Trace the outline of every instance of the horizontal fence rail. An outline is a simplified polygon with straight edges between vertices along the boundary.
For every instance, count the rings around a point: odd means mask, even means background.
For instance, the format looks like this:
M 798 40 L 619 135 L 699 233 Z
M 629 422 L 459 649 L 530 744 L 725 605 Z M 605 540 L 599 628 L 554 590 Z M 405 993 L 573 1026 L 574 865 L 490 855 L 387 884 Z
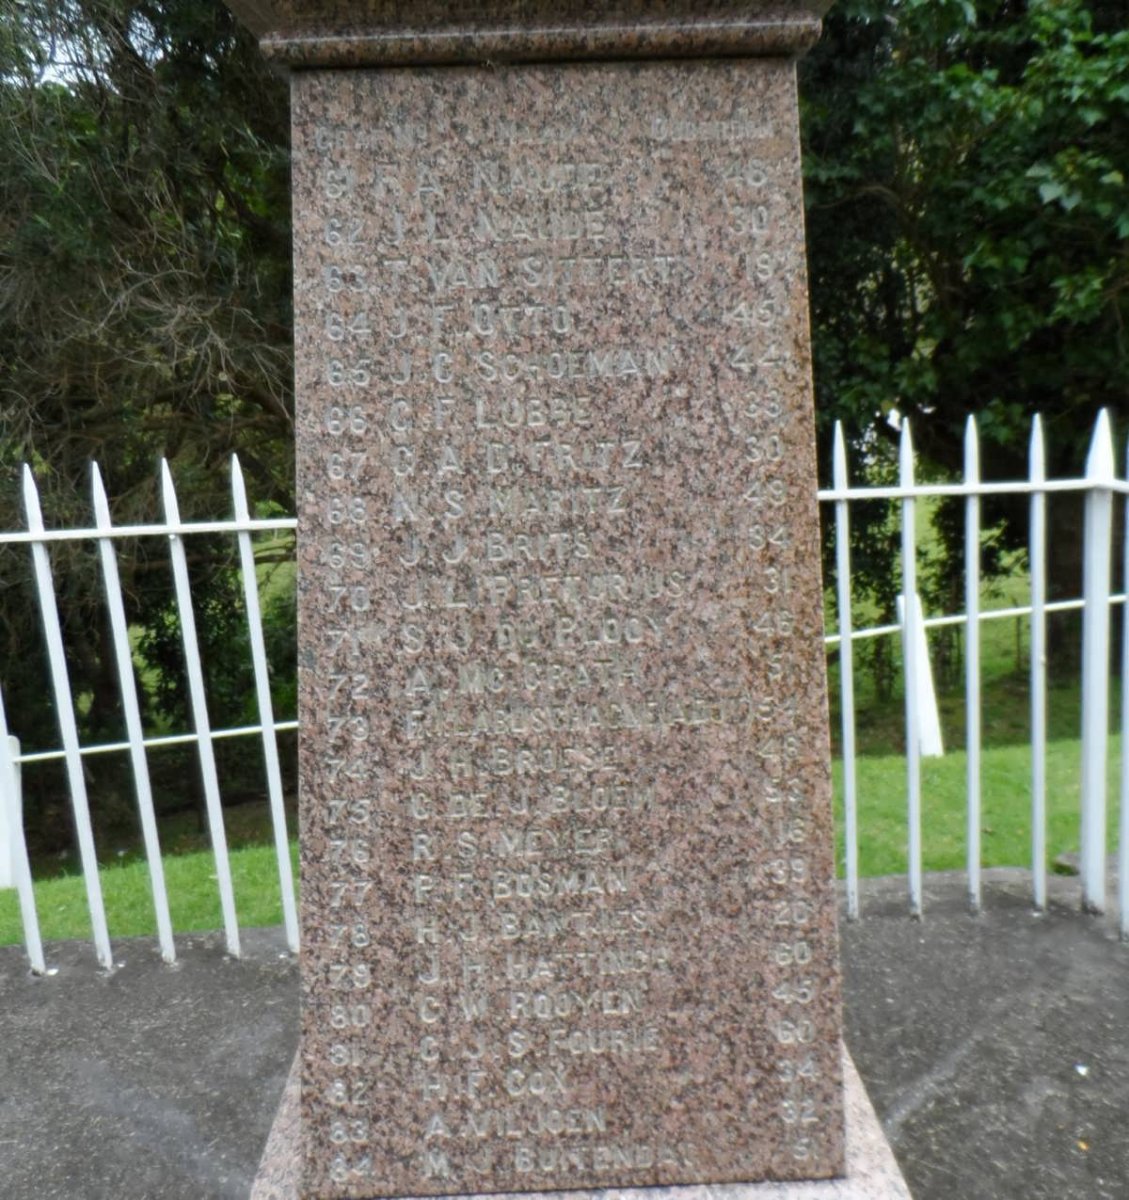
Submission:
M 1129 482 L 1116 476 L 1111 424 L 1104 412 L 1095 426 L 1086 472 L 1079 478 L 1047 480 L 1041 422 L 1032 425 L 1028 479 L 1006 484 L 981 479 L 976 422 L 968 420 L 962 482 L 918 484 L 909 421 L 902 422 L 897 485 L 850 485 L 844 432 L 836 427 L 831 488 L 819 491 L 835 535 L 835 571 L 829 597 L 836 618 L 824 641 L 838 653 L 842 751 L 843 837 L 848 916 L 859 917 L 859 814 L 855 645 L 888 636 L 900 645 L 904 697 L 906 829 L 908 906 L 914 916 L 924 912 L 921 757 L 942 751 L 929 665 L 927 634 L 953 626 L 964 628 L 964 699 L 967 759 L 966 866 L 969 908 L 981 906 L 981 630 L 986 622 L 1026 618 L 1030 626 L 1031 816 L 1031 890 L 1035 909 L 1046 906 L 1047 617 L 1053 613 L 1082 612 L 1081 902 L 1093 913 L 1104 910 L 1111 609 L 1127 600 L 1111 586 L 1114 510 L 1129 508 Z M 296 719 L 276 719 L 272 707 L 252 535 L 295 530 L 294 518 L 251 518 L 240 465 L 232 458 L 232 519 L 191 522 L 181 520 L 171 471 L 161 463 L 162 522 L 113 526 L 100 473 L 92 471 L 93 526 L 76 529 L 45 529 L 32 472 L 24 468 L 23 490 L 27 529 L 0 533 L 0 544 L 29 546 L 61 733 L 58 747 L 20 752 L 0 698 L 0 826 L 6 825 L 10 880 L 18 894 L 26 949 L 33 971 L 47 970 L 20 815 L 20 770 L 54 760 L 65 764 L 86 887 L 96 958 L 108 970 L 113 962 L 94 849 L 82 762 L 88 755 L 129 754 L 156 917 L 160 954 L 171 963 L 175 949 L 147 764 L 148 751 L 174 745 L 194 745 L 204 794 L 227 949 L 239 955 L 239 928 L 213 744 L 226 738 L 260 738 L 287 940 L 292 951 L 298 949 L 298 928 L 276 735 L 298 728 Z M 143 732 L 114 547 L 124 539 L 157 538 L 166 540 L 183 645 L 194 730 L 149 736 Z M 110 617 L 126 728 L 125 740 L 79 745 L 47 547 L 60 542 L 91 542 L 99 548 L 104 600 Z M 185 546 L 200 534 L 233 537 L 237 547 L 259 721 L 216 729 L 209 718 Z M 875 500 L 891 503 L 899 521 L 901 545 L 899 621 L 855 629 L 852 598 L 851 505 Z M 917 581 L 917 503 L 946 497 L 963 499 L 965 543 L 964 613 L 924 616 Z M 1030 603 L 988 609 L 981 606 L 981 501 L 998 496 L 1028 496 Z M 1081 598 L 1047 601 L 1046 506 L 1049 495 L 1079 493 L 1085 502 L 1085 580 Z M 1118 856 L 1120 929 L 1129 938 L 1129 706 L 1123 703 Z M 1129 624 L 1123 621 L 1122 672 L 1129 678 Z M 1122 552 L 1124 579 L 1129 579 L 1129 531 Z

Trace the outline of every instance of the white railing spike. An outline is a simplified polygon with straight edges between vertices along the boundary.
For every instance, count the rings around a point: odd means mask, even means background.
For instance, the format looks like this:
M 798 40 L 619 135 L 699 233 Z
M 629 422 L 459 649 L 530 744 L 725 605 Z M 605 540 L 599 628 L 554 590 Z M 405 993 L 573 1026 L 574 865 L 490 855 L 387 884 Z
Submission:
M 915 480 L 914 450 L 912 440 L 911 422 L 909 418 L 902 418 L 899 440 L 899 484 L 904 487 L 913 487 Z
M 197 736 L 196 742 L 211 839 L 217 874 L 217 881 L 228 952 L 238 958 L 241 952 L 230 865 L 198 640 L 191 595 L 186 553 L 182 537 L 176 533 L 169 533 L 169 544 L 193 718 Z M 179 525 L 179 509 L 174 485 L 167 461 L 161 459 L 161 484 L 164 513 L 170 525 Z
M 116 557 L 112 541 L 109 537 L 100 539 L 98 544 L 107 606 L 109 615 L 132 770 L 150 882 L 162 958 L 170 964 L 176 956 L 150 778 L 145 750 L 139 700 L 133 668 L 131 646 Z M 108 533 L 112 527 L 110 509 L 98 464 L 91 464 L 92 501 L 96 527 Z
M 937 702 L 926 636 L 927 625 L 919 593 L 914 597 L 912 609 L 908 617 L 905 608 L 905 597 L 900 593 L 896 598 L 897 630 L 905 636 L 913 636 L 915 644 L 916 707 L 919 751 L 921 757 L 944 757 L 944 748 L 939 707 Z
M 237 536 L 252 658 L 262 734 L 262 741 L 286 935 L 289 948 L 295 954 L 299 948 L 299 935 L 294 886 L 273 710 L 253 548 L 249 532 L 239 532 Z M 237 455 L 233 454 L 231 461 L 231 478 L 234 514 L 237 521 L 248 520 L 249 512 L 243 475 Z
M 25 946 L 32 972 L 39 976 L 47 973 L 43 950 L 33 883 L 24 835 L 19 793 L 18 770 L 12 754 L 14 739 L 9 734 L 2 692 L 0 688 L 0 803 L 6 806 L 10 824 L 13 883 L 18 895 Z
M 833 486 L 838 490 L 846 490 L 849 486 L 849 476 L 847 463 L 845 438 L 841 421 L 836 421 L 834 427 L 833 462 Z
M 845 865 L 848 919 L 857 919 L 860 914 L 859 902 L 855 714 L 851 586 L 849 502 L 842 500 L 835 503 L 836 533 L 836 584 L 840 658 L 840 673 Z M 849 486 L 845 440 L 841 422 L 836 421 L 833 456 L 833 485 L 838 490 L 846 490 Z
M 1121 749 L 1119 798 L 1120 802 L 1118 837 L 1118 883 L 1119 933 L 1122 941 L 1129 941 L 1129 693 L 1129 610 L 1122 611 L 1121 706 Z M 1129 590 L 1129 498 L 1124 508 L 1123 588 Z M 1126 478 L 1129 479 L 1129 442 L 1126 448 Z
M 1031 781 L 1031 834 L 1033 901 L 1039 911 L 1045 910 L 1047 903 L 1046 827 L 1047 669 L 1046 628 L 1046 494 L 1038 489 L 1046 477 L 1042 419 L 1036 414 L 1033 423 L 1029 453 L 1029 481 L 1033 488 L 1030 501 L 1029 557 L 1031 602 L 1030 625 Z
M 968 897 L 971 910 L 978 913 L 981 906 L 981 788 L 980 599 L 980 497 L 970 494 L 965 500 L 965 604 L 967 619 L 965 667 L 966 698 L 967 824 L 966 834 Z M 964 479 L 966 483 L 980 483 L 980 457 L 977 424 L 971 414 L 966 421 L 964 444 Z
M 166 519 L 170 525 L 178 525 L 180 521 L 179 506 L 174 484 L 167 459 L 162 456 L 160 463 L 162 502 L 163 509 Z
M 923 912 L 922 878 L 920 735 L 920 717 L 918 709 L 918 689 L 917 640 L 914 635 L 915 605 L 909 602 L 904 605 L 902 627 L 906 729 L 907 823 L 907 866 L 910 913 L 919 918 Z M 911 495 L 901 501 L 902 592 L 908 602 L 917 595 L 916 568 L 916 501 Z M 899 449 L 899 484 L 903 487 L 914 487 L 914 459 L 910 421 L 903 418 Z
M 1086 496 L 1083 600 L 1081 831 L 1081 875 L 1083 908 L 1094 913 L 1104 912 L 1106 899 L 1107 758 L 1108 746 L 1110 599 L 1114 457 L 1109 414 L 1103 409 L 1096 422 L 1087 462 L 1087 476 L 1091 486 Z
M 97 958 L 104 969 L 111 971 L 113 964 L 85 779 L 81 759 L 77 726 L 47 546 L 41 542 L 32 542 L 32 560 L 51 673 L 54 696 L 64 756 L 95 949 Z M 24 463 L 22 479 L 23 498 L 28 529 L 33 535 L 43 530 L 44 526 L 36 484 L 29 466 Z
M 1086 477 L 1092 486 L 1112 486 L 1116 483 L 1115 474 L 1115 456 L 1111 424 L 1108 410 L 1103 408 L 1097 416 L 1086 463 Z

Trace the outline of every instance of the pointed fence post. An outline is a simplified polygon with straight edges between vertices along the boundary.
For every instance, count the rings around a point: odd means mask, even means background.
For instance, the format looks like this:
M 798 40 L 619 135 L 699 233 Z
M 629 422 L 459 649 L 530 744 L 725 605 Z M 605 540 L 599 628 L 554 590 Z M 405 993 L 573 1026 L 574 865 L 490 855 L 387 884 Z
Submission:
M 285 928 L 289 949 L 295 953 L 299 950 L 299 936 L 293 879 L 268 669 L 263 633 L 254 555 L 250 532 L 243 530 L 237 534 L 241 563 L 241 569 L 261 728 Z M 234 514 L 237 521 L 244 522 L 250 519 L 243 476 L 237 456 L 232 455 L 231 476 Z
M 75 715 L 49 558 L 45 541 L 32 541 L 32 557 L 41 614 L 43 622 L 59 724 L 95 948 L 99 963 L 108 971 L 114 967 L 110 945 Z M 25 464 L 23 470 L 23 497 L 29 533 L 45 533 L 37 489 L 29 466 Z
M 906 600 L 903 619 L 903 651 L 906 733 L 907 803 L 907 853 L 910 914 L 916 917 L 922 916 L 921 788 L 920 779 L 920 724 L 918 694 L 917 639 L 913 636 L 914 612 L 913 600 L 916 596 L 916 502 L 910 493 L 903 498 L 901 538 L 902 558 L 902 592 Z M 899 486 L 904 489 L 914 488 L 914 456 L 909 419 L 903 419 L 899 451 Z
M 859 913 L 858 851 L 855 718 L 852 624 L 849 503 L 845 497 L 836 501 L 836 583 L 840 656 L 841 715 L 843 744 L 842 767 L 844 798 L 844 822 L 845 864 L 848 919 L 858 919 Z M 833 488 L 844 493 L 849 487 L 845 442 L 841 422 L 836 421 L 833 460 Z
M 149 772 L 145 750 L 139 702 L 133 668 L 132 655 L 116 557 L 111 537 L 112 523 L 108 501 L 98 466 L 91 463 L 92 500 L 96 527 L 103 535 L 98 544 L 127 734 L 132 768 L 162 958 L 171 964 L 176 957 Z
M 965 572 L 966 652 L 967 865 L 968 897 L 971 912 L 979 913 L 981 905 L 981 765 L 980 546 L 980 496 L 970 491 L 965 500 L 966 568 Z M 977 426 L 974 418 L 970 415 L 966 424 L 964 444 L 964 473 L 966 486 L 975 487 L 980 484 L 980 459 Z
M 11 770 L 0 774 L 0 890 L 9 890 L 15 887 L 15 840 L 18 829 L 22 829 L 22 805 L 19 762 L 19 740 L 8 736 L 7 745 Z
M 232 957 L 240 957 L 241 950 L 224 822 L 193 607 L 184 542 L 178 530 L 181 524 L 175 489 L 167 461 L 162 458 L 161 469 L 163 506 L 166 524 L 170 527 L 169 544 L 197 744 L 198 757 L 203 783 L 227 948 Z
M 1033 424 L 1029 452 L 1029 476 L 1031 484 L 1029 552 L 1031 601 L 1030 674 L 1032 791 L 1031 796 L 1031 830 L 1033 901 L 1037 910 L 1045 910 L 1047 902 L 1046 867 L 1046 676 L 1047 667 L 1046 634 L 1046 492 L 1042 488 L 1046 481 L 1044 444 L 1041 418 L 1036 414 Z
M 1124 535 L 1122 591 L 1125 596 L 1122 609 L 1121 713 L 1120 813 L 1119 817 L 1118 873 L 1119 932 L 1122 942 L 1129 941 L 1129 492 L 1126 492 L 1124 507 Z M 1129 444 L 1127 444 L 1125 478 L 1129 482 Z
M 1082 906 L 1088 912 L 1103 913 L 1106 901 L 1106 837 L 1107 801 L 1106 762 L 1108 747 L 1108 696 L 1110 665 L 1110 585 L 1112 538 L 1112 487 L 1115 481 L 1113 442 L 1108 412 L 1103 409 L 1096 422 L 1086 468 L 1087 491 L 1085 504 L 1082 743 L 1081 808 L 1081 848 Z
M 11 835 L 10 848 L 13 883 L 18 893 L 25 946 L 32 972 L 41 976 L 46 970 L 33 885 L 24 835 L 19 789 L 19 766 L 13 753 L 19 742 L 9 734 L 2 694 L 0 691 L 0 804 L 5 806 Z

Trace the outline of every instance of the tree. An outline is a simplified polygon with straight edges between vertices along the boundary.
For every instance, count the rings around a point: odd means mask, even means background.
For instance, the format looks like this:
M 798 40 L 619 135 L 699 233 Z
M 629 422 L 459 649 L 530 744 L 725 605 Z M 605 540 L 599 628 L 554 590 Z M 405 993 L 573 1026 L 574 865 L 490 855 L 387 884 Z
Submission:
M 0 363 L 0 519 L 8 529 L 21 527 L 17 466 L 30 461 L 43 488 L 49 523 L 90 524 L 89 461 L 102 463 L 118 522 L 153 519 L 157 457 L 172 459 L 188 515 L 202 517 L 228 512 L 227 459 L 236 450 L 244 463 L 252 495 L 293 511 L 287 101 L 284 84 L 264 64 L 253 41 L 218 0 L 19 0 L 0 37 Z M 70 669 L 91 740 L 120 734 L 114 665 L 90 555 L 77 552 L 57 567 Z M 21 730 L 49 742 L 56 736 L 38 671 L 20 667 L 37 640 L 25 551 L 4 558 L 0 602 L 0 662 L 8 664 L 2 681 L 10 708 L 22 712 Z M 170 594 L 167 559 L 144 546 L 123 547 L 122 575 L 133 621 L 143 628 L 167 626 Z M 227 587 L 225 556 L 202 550 L 193 563 L 194 583 L 204 605 Z
M 916 446 L 933 470 L 958 473 L 966 416 L 978 415 L 985 476 L 1024 478 L 1031 417 L 1044 415 L 1051 474 L 1078 474 L 1096 415 L 1105 406 L 1124 428 L 1129 367 L 1125 326 L 1129 265 L 1129 47 L 1122 3 L 1049 0 L 839 0 L 826 17 L 824 39 L 803 65 L 805 153 L 817 399 L 824 447 L 833 421 L 841 418 L 852 440 L 877 462 L 896 434 L 888 418 L 893 411 L 912 418 Z M 1079 568 L 1078 508 L 1057 502 L 1051 507 L 1054 587 L 1060 593 L 1076 591 Z M 1023 543 L 1025 508 L 997 509 L 1005 545 Z M 947 514 L 950 537 L 958 531 L 955 508 Z

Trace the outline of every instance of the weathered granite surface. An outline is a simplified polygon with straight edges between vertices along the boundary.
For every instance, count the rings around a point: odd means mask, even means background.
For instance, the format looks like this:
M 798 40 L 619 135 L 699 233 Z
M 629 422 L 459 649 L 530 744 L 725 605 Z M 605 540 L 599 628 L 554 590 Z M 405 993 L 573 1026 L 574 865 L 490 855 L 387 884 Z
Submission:
M 807 49 L 819 36 L 820 18 L 832 0 L 697 0 L 616 0 L 610 3 L 570 0 L 433 0 L 322 0 L 316 4 L 286 0 L 230 0 L 230 7 L 259 35 L 265 54 L 288 66 L 335 67 L 470 62 L 489 65 L 504 62 L 578 59 L 679 58 L 795 54 Z
M 834 1176 L 844 1167 L 839 1012 L 818 543 L 794 69 L 787 59 L 297 73 L 293 74 L 303 801 L 303 1104 L 306 1196 L 355 1197 L 785 1180 Z
M 909 1191 L 849 1054 L 843 1049 L 846 1126 L 846 1165 L 843 1177 L 821 1181 L 676 1187 L 659 1190 L 617 1189 L 613 1191 L 541 1193 L 512 1196 L 508 1200 L 532 1200 L 533 1195 L 554 1200 L 764 1200 L 911 1200 Z M 296 1058 L 249 1200 L 297 1200 L 301 1133 L 298 1062 Z

